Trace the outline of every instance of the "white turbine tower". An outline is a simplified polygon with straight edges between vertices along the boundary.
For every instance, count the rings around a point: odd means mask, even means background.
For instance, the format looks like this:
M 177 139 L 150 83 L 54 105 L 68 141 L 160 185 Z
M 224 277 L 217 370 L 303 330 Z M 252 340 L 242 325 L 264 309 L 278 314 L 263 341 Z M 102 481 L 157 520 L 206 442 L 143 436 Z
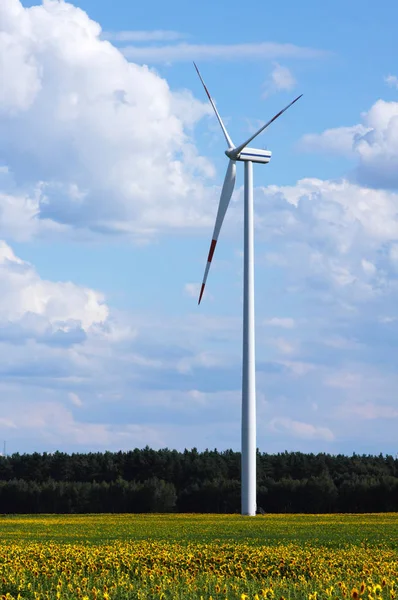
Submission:
M 218 120 L 229 148 L 224 152 L 230 160 L 228 166 L 222 189 L 211 243 L 198 303 L 200 304 L 203 294 L 208 274 L 221 228 L 234 188 L 236 176 L 236 161 L 243 161 L 245 165 L 244 178 L 244 262 L 243 349 L 242 398 L 241 464 L 241 514 L 254 516 L 256 512 L 256 401 L 255 378 L 255 322 L 254 299 L 254 245 L 253 208 L 253 173 L 252 166 L 253 162 L 265 164 L 271 160 L 271 151 L 248 147 L 248 144 L 300 98 L 302 94 L 296 98 L 287 106 L 278 113 L 247 140 L 238 146 L 234 145 L 230 137 L 195 63 L 193 63 Z

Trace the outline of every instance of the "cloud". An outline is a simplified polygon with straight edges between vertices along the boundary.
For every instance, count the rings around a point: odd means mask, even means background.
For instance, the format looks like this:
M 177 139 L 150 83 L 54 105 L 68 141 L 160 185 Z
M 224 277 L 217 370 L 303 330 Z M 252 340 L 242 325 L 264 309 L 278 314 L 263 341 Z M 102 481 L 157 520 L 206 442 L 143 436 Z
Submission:
M 396 244 L 392 244 L 390 248 L 389 255 L 392 263 L 394 263 L 394 265 L 398 266 L 398 244 L 394 243 Z
M 283 328 L 287 329 L 291 329 L 295 327 L 295 320 L 292 318 L 285 317 L 287 318 L 272 317 L 274 318 L 266 319 L 263 323 L 264 325 Z
M 313 439 L 318 440 L 333 441 L 335 437 L 333 433 L 329 428 L 318 426 L 303 422 L 293 420 L 289 418 L 273 418 L 269 425 L 272 431 L 279 433 L 284 433 L 288 432 L 296 437 L 304 439 Z
M 362 380 L 361 376 L 357 373 L 343 372 L 338 372 L 329 377 L 325 380 L 325 384 L 331 387 L 340 388 L 346 390 L 357 389 L 361 386 Z
M 387 316 L 383 316 L 378 318 L 381 323 L 390 323 L 394 322 L 398 320 L 398 317 Z
M 176 62 L 216 60 L 270 60 L 282 58 L 313 59 L 325 57 L 327 53 L 320 50 L 294 45 L 268 42 L 251 43 L 216 45 L 195 44 L 183 43 L 159 46 L 128 46 L 123 48 L 123 54 L 128 58 L 139 63 L 161 63 Z
M 189 297 L 193 298 L 197 301 L 199 297 L 201 287 L 201 283 L 187 283 L 184 287 L 184 294 Z M 207 301 L 211 301 L 214 300 L 214 297 L 206 288 L 203 295 L 203 299 Z
M 145 406 L 155 410 L 167 410 L 171 415 L 171 420 L 175 420 L 176 414 L 185 415 L 195 415 L 195 419 L 199 419 L 203 420 L 204 411 L 211 415 L 211 420 L 223 421 L 225 418 L 225 405 L 228 404 L 232 410 L 240 411 L 241 390 L 220 390 L 213 392 L 208 392 L 197 389 L 187 389 L 182 391 L 178 390 L 159 390 L 141 391 L 138 395 L 137 408 Z
M 271 79 L 273 84 L 277 90 L 289 91 L 295 87 L 296 83 L 295 79 L 292 74 L 290 70 L 286 67 L 279 64 L 276 64 L 271 74 Z
M 15 423 L 11 420 L 6 418 L 0 418 L 0 427 L 15 429 L 16 427 Z M 1 454 L 2 456 L 5 454 Z
M 330 129 L 320 134 L 306 134 L 301 141 L 301 147 L 306 150 L 331 152 L 358 158 L 358 165 L 354 172 L 356 182 L 367 187 L 394 189 L 398 188 L 398 102 L 389 102 L 379 99 L 368 111 L 362 115 L 363 123 L 349 127 Z
M 185 357 L 178 361 L 177 366 L 178 371 L 182 373 L 188 373 L 192 371 L 194 367 L 203 367 L 207 369 L 221 367 L 229 365 L 229 360 L 227 356 L 223 356 L 219 353 L 215 353 L 209 352 L 204 351 L 192 356 Z
M 193 298 L 197 298 L 199 297 L 200 287 L 201 287 L 199 283 L 186 283 L 184 287 L 184 291 L 186 295 Z
M 277 360 L 277 362 L 285 367 L 295 375 L 300 377 L 306 375 L 312 371 L 316 368 L 314 364 L 306 363 L 298 361 Z
M 159 229 L 199 228 L 210 223 L 212 190 L 204 187 L 203 179 L 214 176 L 214 168 L 208 160 L 199 155 L 192 139 L 193 126 L 212 109 L 206 103 L 197 101 L 189 91 L 172 91 L 166 82 L 153 70 L 128 62 L 118 49 L 100 37 L 101 29 L 84 11 L 68 3 L 50 0 L 39 6 L 24 8 L 18 0 L 8 0 L 0 5 L 0 51 L 2 56 L 0 98 L 0 152 L 6 171 L 1 173 L 0 229 L 22 240 L 38 234 L 68 235 L 73 230 L 103 234 L 120 232 L 141 238 L 151 236 Z
M 278 63 L 274 63 L 274 67 L 271 73 L 268 81 L 264 85 L 265 89 L 263 97 L 266 97 L 273 93 L 280 91 L 291 91 L 296 85 L 296 81 L 292 73 L 289 68 Z
M 355 340 L 349 339 L 339 335 L 334 335 L 324 340 L 324 344 L 331 347 L 335 348 L 344 349 L 354 349 L 360 346 Z
M 214 403 L 218 393 L 207 395 L 203 390 L 192 388 L 192 383 L 203 378 L 196 373 L 214 369 L 224 361 L 222 352 L 216 353 L 194 352 L 202 344 L 192 334 L 197 324 L 178 318 L 175 324 L 163 322 L 165 333 L 156 323 L 156 318 L 146 321 L 138 315 L 139 330 L 127 316 L 111 314 L 100 293 L 70 282 L 55 282 L 42 279 L 32 265 L 18 257 L 5 242 L 0 243 L 0 281 L 3 291 L 0 302 L 0 429 L 6 430 L 11 447 L 30 449 L 54 449 L 125 448 L 150 444 L 156 447 L 174 444 L 177 433 L 185 427 L 174 424 L 173 432 L 163 425 L 170 407 L 177 422 L 184 421 L 185 405 Z M 231 320 L 199 318 L 201 335 L 217 337 L 217 332 L 231 331 Z M 160 384 L 167 387 L 169 378 L 172 389 L 161 393 L 155 387 Z M 172 330 L 180 345 L 178 352 L 174 352 Z M 225 403 L 231 399 L 231 392 L 227 391 L 219 398 Z M 204 421 L 209 410 L 216 417 L 212 407 L 200 415 Z M 178 377 L 182 378 L 182 390 L 178 391 Z M 152 424 L 144 424 L 149 417 Z M 146 327 L 152 332 L 146 336 Z M 78 409 L 79 418 L 73 413 Z
M 133 30 L 129 30 L 125 31 L 116 31 L 102 32 L 101 37 L 106 40 L 120 42 L 131 42 L 174 41 L 186 37 L 186 35 L 172 30 L 151 30 L 147 31 Z
M 385 81 L 389 86 L 394 87 L 397 89 L 398 89 L 398 77 L 394 75 L 387 75 L 389 76 L 385 77 Z
M 370 131 L 356 141 L 355 148 L 360 162 L 357 172 L 357 178 L 361 183 L 377 187 L 398 188 L 398 102 L 387 102 L 379 99 L 365 115 L 364 120 Z
M 341 127 L 326 130 L 320 134 L 308 134 L 304 135 L 299 144 L 301 150 L 312 152 L 324 152 L 330 154 L 343 155 L 350 158 L 355 157 L 355 142 L 368 132 L 370 129 L 361 124 L 349 127 Z
M 363 303 L 379 296 L 395 295 L 397 283 L 393 268 L 395 242 L 398 238 L 398 218 L 396 208 L 398 201 L 398 193 L 364 187 L 346 180 L 334 181 L 315 179 L 302 179 L 292 186 L 270 186 L 256 190 L 257 204 L 256 224 L 259 238 L 268 240 L 272 245 L 273 255 L 283 256 L 284 261 L 278 261 L 278 271 L 290 277 L 290 285 L 298 285 L 305 290 L 326 298 L 353 303 Z
M 33 404 L 17 401 L 14 407 L 2 405 L 2 411 L 13 414 L 13 435 L 9 445 L 13 446 L 25 436 L 39 443 L 39 447 L 54 450 L 67 446 L 76 448 L 87 449 L 97 448 L 103 450 L 110 448 L 120 448 L 143 447 L 147 444 L 157 447 L 162 446 L 162 439 L 157 430 L 150 426 L 136 424 L 132 423 L 124 425 L 112 425 L 95 422 L 86 422 L 76 419 L 71 411 L 57 401 L 37 401 Z
M 75 406 L 79 407 L 83 406 L 83 403 L 79 396 L 75 393 L 73 392 L 69 392 L 68 396 L 71 403 Z
M 294 344 L 284 338 L 276 338 L 273 342 L 277 349 L 283 354 L 290 354 L 294 353 L 296 349 Z
M 174 91 L 153 69 L 128 62 L 120 50 L 101 37 L 101 27 L 82 10 L 64 1 L 47 0 L 43 5 L 26 8 L 17 0 L 8 0 L 0 6 L 0 52 L 5 59 L 2 63 L 0 98 L 0 150 L 6 171 L 0 175 L 0 234 L 24 241 L 36 236 L 83 239 L 95 235 L 123 234 L 144 242 L 161 231 L 196 230 L 212 226 L 214 201 L 220 190 L 207 184 L 215 172 L 213 165 L 198 152 L 193 140 L 193 128 L 200 119 L 212 112 L 208 103 L 196 100 L 188 90 Z M 193 55 L 199 60 L 209 58 L 234 59 L 295 57 L 306 60 L 322 56 L 321 51 L 292 45 L 267 43 L 212 46 L 183 44 L 128 48 L 122 50 L 132 59 L 132 53 L 159 53 L 160 60 L 188 60 Z M 149 31 L 111 33 L 116 37 L 134 37 L 140 40 L 180 36 L 177 32 Z
M 0 235 L 20 241 L 25 241 L 38 234 L 54 234 L 61 233 L 67 229 L 61 225 L 48 219 L 40 220 L 40 191 L 33 189 L 29 194 L 22 191 L 12 193 L 8 193 L 0 191 Z
M 35 333 L 40 338 L 54 335 L 60 337 L 75 336 L 79 331 L 86 332 L 95 325 L 105 323 L 108 317 L 108 308 L 101 294 L 93 290 L 76 285 L 70 282 L 52 282 L 41 279 L 35 270 L 33 266 L 17 257 L 7 243 L 0 241 L 0 284 L 3 291 L 0 298 L 0 315 L 1 333 L 11 335 L 17 326 L 20 335 L 30 336 Z
M 159 442 L 158 433 L 149 426 L 135 424 L 134 418 L 125 425 L 97 422 L 93 396 L 97 391 L 106 394 L 120 387 L 128 389 L 132 381 L 149 367 L 157 369 L 157 363 L 134 349 L 136 330 L 111 314 L 101 293 L 73 283 L 51 281 L 41 278 L 33 266 L 16 255 L 8 244 L 0 242 L 0 284 L 3 291 L 0 300 L 0 410 L 1 414 L 0 429 L 7 429 L 11 446 L 35 448 L 85 447 L 134 444 L 145 445 L 151 438 L 154 444 Z M 83 420 L 75 419 L 72 412 L 78 408 Z M 83 390 L 85 394 L 84 404 L 81 395 Z
M 371 402 L 362 403 L 358 402 L 358 403 L 347 404 L 342 407 L 341 411 L 344 416 L 349 416 L 354 415 L 357 417 L 368 420 L 383 419 L 391 419 L 398 418 L 398 407 L 393 406 L 376 404 Z
M 11 445 L 30 449 L 79 448 L 127 448 L 134 444 L 143 446 L 149 443 L 156 447 L 177 444 L 176 439 L 188 424 L 190 411 L 205 423 L 208 413 L 215 419 L 224 418 L 223 406 L 236 396 L 236 392 L 219 390 L 211 375 L 207 379 L 207 391 L 204 374 L 213 371 L 220 382 L 219 369 L 230 369 L 234 362 L 229 354 L 222 351 L 205 352 L 203 339 L 224 340 L 235 335 L 237 320 L 230 318 L 214 318 L 197 315 L 166 319 L 153 315 L 148 317 L 111 313 L 100 293 L 70 282 L 55 282 L 42 279 L 32 265 L 18 257 L 4 241 L 0 246 L 0 281 L 3 291 L 0 306 L 0 429 L 6 429 Z M 173 413 L 173 428 L 163 426 L 169 422 Z M 188 445 L 192 438 L 182 436 Z

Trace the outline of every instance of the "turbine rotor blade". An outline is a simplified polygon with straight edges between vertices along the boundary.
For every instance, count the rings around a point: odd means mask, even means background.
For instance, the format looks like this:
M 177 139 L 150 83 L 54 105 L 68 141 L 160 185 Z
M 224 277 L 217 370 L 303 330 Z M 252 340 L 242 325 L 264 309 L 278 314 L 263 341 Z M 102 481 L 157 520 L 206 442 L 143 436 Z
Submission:
M 242 144 L 235 148 L 231 154 L 235 157 L 256 137 L 263 131 L 289 108 L 302 97 L 303 94 L 301 94 L 291 102 L 283 109 L 280 111 L 270 120 L 258 130 L 258 131 Z
M 195 68 L 204 88 L 210 102 L 213 108 L 215 113 L 223 132 L 228 145 L 228 148 L 232 148 L 235 147 L 220 116 L 217 109 L 215 104 L 206 86 L 197 66 L 195 62 L 193 63 L 195 67 Z
M 207 278 L 221 228 L 223 221 L 231 199 L 235 184 L 236 176 L 236 162 L 230 159 L 228 166 L 221 193 L 214 229 L 206 266 L 201 288 L 198 303 L 200 304 L 204 291 Z

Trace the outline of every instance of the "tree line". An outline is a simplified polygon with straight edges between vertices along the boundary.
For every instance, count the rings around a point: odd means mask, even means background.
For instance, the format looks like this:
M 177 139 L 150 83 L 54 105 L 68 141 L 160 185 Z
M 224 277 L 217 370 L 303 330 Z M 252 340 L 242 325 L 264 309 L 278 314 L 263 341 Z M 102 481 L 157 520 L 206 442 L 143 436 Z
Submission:
M 0 513 L 13 513 L 188 512 L 234 513 L 240 511 L 240 453 L 229 450 L 220 452 L 216 450 L 200 452 L 196 449 L 180 451 L 165 449 L 156 451 L 147 447 L 126 452 L 82 453 L 67 454 L 62 452 L 23 454 L 16 453 L 7 457 L 0 457 Z M 398 459 L 391 456 L 308 454 L 296 452 L 286 452 L 273 455 L 257 452 L 257 506 L 266 512 L 332 513 L 337 512 L 398 512 Z

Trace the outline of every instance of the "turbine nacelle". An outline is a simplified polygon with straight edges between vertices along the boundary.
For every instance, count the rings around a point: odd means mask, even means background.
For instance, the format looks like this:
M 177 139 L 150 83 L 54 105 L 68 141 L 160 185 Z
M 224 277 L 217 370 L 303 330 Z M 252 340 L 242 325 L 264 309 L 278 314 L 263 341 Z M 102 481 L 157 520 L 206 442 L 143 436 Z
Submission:
M 239 161 L 249 161 L 257 163 L 267 164 L 271 160 L 272 152 L 268 150 L 252 148 L 246 146 L 244 149 L 237 153 L 235 148 L 232 148 L 225 151 L 226 156 L 232 160 Z

